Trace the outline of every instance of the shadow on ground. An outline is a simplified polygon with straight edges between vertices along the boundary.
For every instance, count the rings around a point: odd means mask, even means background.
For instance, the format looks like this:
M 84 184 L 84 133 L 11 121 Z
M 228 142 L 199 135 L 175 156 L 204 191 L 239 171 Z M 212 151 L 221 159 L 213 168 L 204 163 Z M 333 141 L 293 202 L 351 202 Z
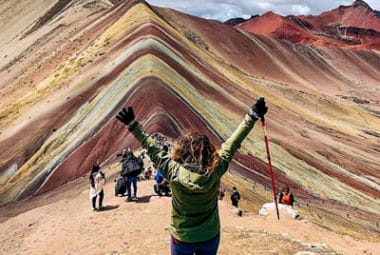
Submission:
M 116 209 L 120 206 L 118 205 L 107 205 L 103 207 L 99 210 L 98 211 L 102 212 L 103 211 L 107 211 L 111 210 Z

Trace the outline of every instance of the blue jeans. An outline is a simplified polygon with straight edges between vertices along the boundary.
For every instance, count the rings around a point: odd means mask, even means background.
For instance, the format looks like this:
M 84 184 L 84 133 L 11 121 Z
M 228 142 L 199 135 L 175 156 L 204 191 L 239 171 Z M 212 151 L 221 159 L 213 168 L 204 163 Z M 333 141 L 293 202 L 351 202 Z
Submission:
M 193 243 L 184 243 L 175 239 L 172 236 L 170 244 L 171 254 L 172 255 L 216 255 L 217 253 L 218 248 L 220 240 L 220 234 L 217 234 L 216 236 L 209 240 L 203 242 Z
M 133 184 L 134 196 L 137 197 L 137 177 L 135 176 L 133 177 L 127 177 L 127 191 L 128 199 L 131 199 L 131 184 Z

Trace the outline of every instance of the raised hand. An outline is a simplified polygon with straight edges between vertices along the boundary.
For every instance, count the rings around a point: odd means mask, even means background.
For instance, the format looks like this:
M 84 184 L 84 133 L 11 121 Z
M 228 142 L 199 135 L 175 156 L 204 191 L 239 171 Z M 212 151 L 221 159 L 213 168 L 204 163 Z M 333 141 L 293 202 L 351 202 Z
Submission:
M 266 105 L 265 100 L 263 97 L 259 97 L 256 102 L 250 109 L 249 113 L 248 113 L 251 117 L 255 119 L 259 119 L 264 120 L 264 116 L 268 110 L 268 108 Z
M 119 112 L 116 116 L 117 119 L 121 122 L 128 127 L 129 130 L 133 129 L 133 128 L 137 123 L 135 120 L 135 115 L 132 107 L 127 107 L 129 108 L 124 108 L 120 111 Z

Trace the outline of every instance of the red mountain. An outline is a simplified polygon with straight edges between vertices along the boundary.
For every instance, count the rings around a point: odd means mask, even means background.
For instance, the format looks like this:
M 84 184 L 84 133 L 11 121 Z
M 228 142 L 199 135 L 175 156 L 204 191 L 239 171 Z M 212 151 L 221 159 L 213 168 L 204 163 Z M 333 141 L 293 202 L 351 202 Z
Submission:
M 296 16 L 290 15 L 285 17 L 271 12 L 237 25 L 236 27 L 251 33 L 265 35 L 280 39 L 284 39 L 294 43 L 311 44 L 318 46 L 336 46 L 341 48 L 360 49 L 380 49 L 380 23 L 379 12 L 373 10 L 368 4 L 361 0 L 356 0 L 351 6 L 342 6 L 330 11 L 324 12 L 317 16 Z

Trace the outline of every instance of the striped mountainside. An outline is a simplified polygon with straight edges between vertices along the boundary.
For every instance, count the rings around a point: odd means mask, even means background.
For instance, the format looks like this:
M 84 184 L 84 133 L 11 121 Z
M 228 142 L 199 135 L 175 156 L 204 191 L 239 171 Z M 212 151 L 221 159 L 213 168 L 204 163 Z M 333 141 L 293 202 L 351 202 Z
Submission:
M 269 109 L 267 116 L 267 129 L 277 188 L 287 183 L 301 204 L 311 204 L 321 210 L 340 215 L 349 212 L 367 227 L 373 228 L 380 211 L 380 53 L 375 50 L 350 50 L 332 47 L 295 44 L 263 35 L 255 35 L 219 22 L 191 16 L 174 10 L 154 7 L 141 0 L 118 1 L 11 0 L 0 2 L 0 19 L 2 26 L 0 33 L 0 175 L 0 205 L 5 204 L 49 191 L 86 174 L 97 160 L 106 166 L 118 161 L 114 154 L 125 147 L 138 148 L 137 142 L 114 117 L 123 106 L 133 106 L 139 122 L 150 132 L 157 132 L 174 139 L 185 130 L 194 129 L 205 132 L 218 147 L 233 131 L 258 96 L 265 96 Z M 261 126 L 258 122 L 231 164 L 231 173 L 263 187 L 270 186 Z

